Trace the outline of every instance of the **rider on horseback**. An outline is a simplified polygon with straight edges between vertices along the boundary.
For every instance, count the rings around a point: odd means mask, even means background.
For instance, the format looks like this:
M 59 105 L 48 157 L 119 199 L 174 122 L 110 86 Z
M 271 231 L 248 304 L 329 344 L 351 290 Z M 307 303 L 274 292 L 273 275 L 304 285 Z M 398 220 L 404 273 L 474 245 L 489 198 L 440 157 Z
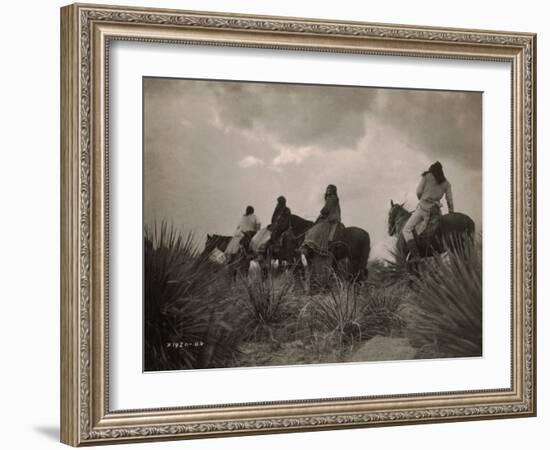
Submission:
M 290 224 L 291 210 L 287 207 L 286 202 L 286 198 L 283 196 L 279 196 L 277 200 L 277 204 L 272 216 L 270 228 L 272 241 L 277 245 L 279 244 L 279 240 L 284 232 L 289 228 Z
M 337 227 L 341 222 L 341 212 L 336 185 L 331 184 L 327 186 L 325 196 L 325 204 L 320 213 L 320 215 L 314 226 L 307 231 L 305 237 L 303 246 L 307 247 L 316 252 L 323 255 L 328 255 L 329 242 L 333 240 Z
M 419 235 L 425 230 L 430 218 L 430 212 L 434 206 L 440 211 L 441 206 L 440 201 L 445 194 L 449 213 L 454 212 L 453 198 L 451 185 L 444 175 L 443 168 L 440 162 L 436 161 L 423 174 L 417 188 L 416 193 L 419 203 L 405 225 L 402 232 L 412 259 L 417 259 L 420 257 L 413 230 Z
M 245 214 L 242 217 L 239 224 L 236 229 L 234 234 L 225 251 L 226 256 L 232 256 L 238 253 L 240 247 L 241 241 L 245 235 L 255 234 L 261 227 L 261 225 L 254 213 L 254 208 L 251 206 L 247 206 Z

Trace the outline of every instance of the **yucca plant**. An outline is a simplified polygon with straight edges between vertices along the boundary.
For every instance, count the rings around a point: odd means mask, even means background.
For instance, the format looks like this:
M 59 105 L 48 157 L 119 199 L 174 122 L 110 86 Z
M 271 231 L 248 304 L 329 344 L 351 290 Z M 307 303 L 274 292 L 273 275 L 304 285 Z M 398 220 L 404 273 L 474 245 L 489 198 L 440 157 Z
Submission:
M 411 339 L 415 345 L 421 348 L 421 354 L 434 357 L 462 357 L 481 356 L 482 352 L 482 265 L 481 244 L 473 241 L 459 248 L 453 247 L 446 255 L 433 258 L 432 264 L 421 269 L 419 275 L 413 283 L 418 305 L 408 326 Z
M 229 314 L 231 301 L 228 297 L 225 274 L 206 258 L 200 256 L 192 233 L 184 234 L 163 221 L 159 226 L 144 229 L 144 325 L 145 349 L 144 354 L 145 370 L 164 370 L 215 367 L 222 366 L 235 355 L 240 336 L 238 330 L 238 316 Z
M 414 276 L 409 263 L 407 262 L 406 257 L 402 252 L 396 251 L 390 251 L 391 259 L 377 260 L 369 264 L 369 285 L 379 287 L 392 287 L 410 284 Z
M 254 340 L 265 338 L 267 334 L 268 337 L 274 340 L 273 330 L 275 325 L 279 324 L 285 317 L 285 304 L 294 285 L 294 279 L 290 273 L 286 273 L 277 279 L 270 270 L 265 278 L 256 279 L 250 282 L 242 276 L 240 282 L 244 295 L 239 296 L 239 304 L 245 315 L 245 320 L 242 332 L 245 339 Z
M 340 277 L 333 269 L 330 275 L 332 280 L 326 291 L 313 295 L 300 312 L 300 319 L 308 317 L 310 322 L 310 328 L 314 330 L 313 324 L 319 324 L 323 330 L 336 334 L 341 342 L 347 342 L 354 339 L 361 339 L 361 327 L 359 321 L 361 311 L 360 292 L 360 285 L 354 279 L 350 280 Z
M 401 328 L 403 324 L 398 312 L 399 308 L 407 299 L 410 294 L 410 290 L 403 283 L 389 287 L 381 288 L 370 288 L 365 296 L 365 302 L 361 309 L 361 316 L 359 321 L 361 326 L 363 339 L 369 339 L 377 335 L 384 336 L 390 335 Z

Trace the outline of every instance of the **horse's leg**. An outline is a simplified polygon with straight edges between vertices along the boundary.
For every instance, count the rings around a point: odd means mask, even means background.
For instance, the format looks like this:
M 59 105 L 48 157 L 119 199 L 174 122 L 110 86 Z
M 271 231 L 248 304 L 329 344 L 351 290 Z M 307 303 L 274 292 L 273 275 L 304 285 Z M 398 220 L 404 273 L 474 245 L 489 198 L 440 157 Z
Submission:
M 269 276 L 269 272 L 271 269 L 271 249 L 268 248 L 265 252 L 265 256 L 262 258 L 262 262 L 261 266 L 262 270 L 262 277 L 265 281 Z
M 304 290 L 307 296 L 311 293 L 311 266 L 305 253 L 300 252 L 298 258 L 297 264 L 301 265 L 301 269 L 303 272 L 303 278 Z
M 235 263 L 235 259 L 233 255 L 229 260 L 228 263 L 231 273 L 231 277 L 233 282 L 236 282 L 237 280 L 237 271 Z
M 333 262 L 331 256 L 314 255 L 312 259 L 311 281 L 313 282 L 314 287 L 321 289 L 321 290 L 327 287 L 329 282 L 329 270 L 332 266 Z
M 338 259 L 333 258 L 333 268 L 335 272 L 338 276 L 342 277 L 348 280 L 352 279 L 355 273 L 355 268 L 350 258 L 346 257 Z
M 241 274 L 241 265 L 242 263 L 240 255 L 233 260 L 233 278 L 234 282 L 236 282 Z

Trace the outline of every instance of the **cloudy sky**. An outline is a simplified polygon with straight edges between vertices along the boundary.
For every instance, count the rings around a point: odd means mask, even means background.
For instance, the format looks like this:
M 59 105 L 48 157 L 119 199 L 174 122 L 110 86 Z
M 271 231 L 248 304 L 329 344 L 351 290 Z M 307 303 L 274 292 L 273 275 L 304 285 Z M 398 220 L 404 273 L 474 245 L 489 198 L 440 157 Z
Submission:
M 323 195 L 327 183 L 337 184 L 344 224 L 362 227 L 371 234 L 374 256 L 384 256 L 385 248 L 392 243 L 387 234 L 386 223 L 390 200 L 405 202 L 410 210 L 416 206 L 415 190 L 421 173 L 435 160 L 442 161 L 447 177 L 452 182 L 456 210 L 469 214 L 481 231 L 482 93 L 353 87 L 152 78 L 144 78 L 144 217 L 147 225 L 164 219 L 185 230 L 193 230 L 201 240 L 207 233 L 232 234 L 247 205 L 253 205 L 262 224 L 268 224 L 278 196 L 285 195 L 292 213 L 315 220 L 323 204 Z

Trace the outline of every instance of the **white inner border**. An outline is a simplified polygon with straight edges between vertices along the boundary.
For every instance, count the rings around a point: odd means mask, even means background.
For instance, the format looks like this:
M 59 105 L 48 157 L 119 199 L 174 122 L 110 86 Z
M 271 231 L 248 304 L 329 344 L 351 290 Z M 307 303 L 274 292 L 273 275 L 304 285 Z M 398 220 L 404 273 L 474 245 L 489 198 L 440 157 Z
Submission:
M 511 251 L 510 216 L 511 70 L 507 63 L 288 51 L 113 41 L 110 50 L 110 284 L 109 305 L 110 409 L 114 410 L 361 396 L 506 388 L 510 387 L 511 335 Z M 143 76 L 248 80 L 395 87 L 483 91 L 483 201 L 483 230 L 491 230 L 483 234 L 484 353 L 482 358 L 298 366 L 142 373 L 142 80 Z

